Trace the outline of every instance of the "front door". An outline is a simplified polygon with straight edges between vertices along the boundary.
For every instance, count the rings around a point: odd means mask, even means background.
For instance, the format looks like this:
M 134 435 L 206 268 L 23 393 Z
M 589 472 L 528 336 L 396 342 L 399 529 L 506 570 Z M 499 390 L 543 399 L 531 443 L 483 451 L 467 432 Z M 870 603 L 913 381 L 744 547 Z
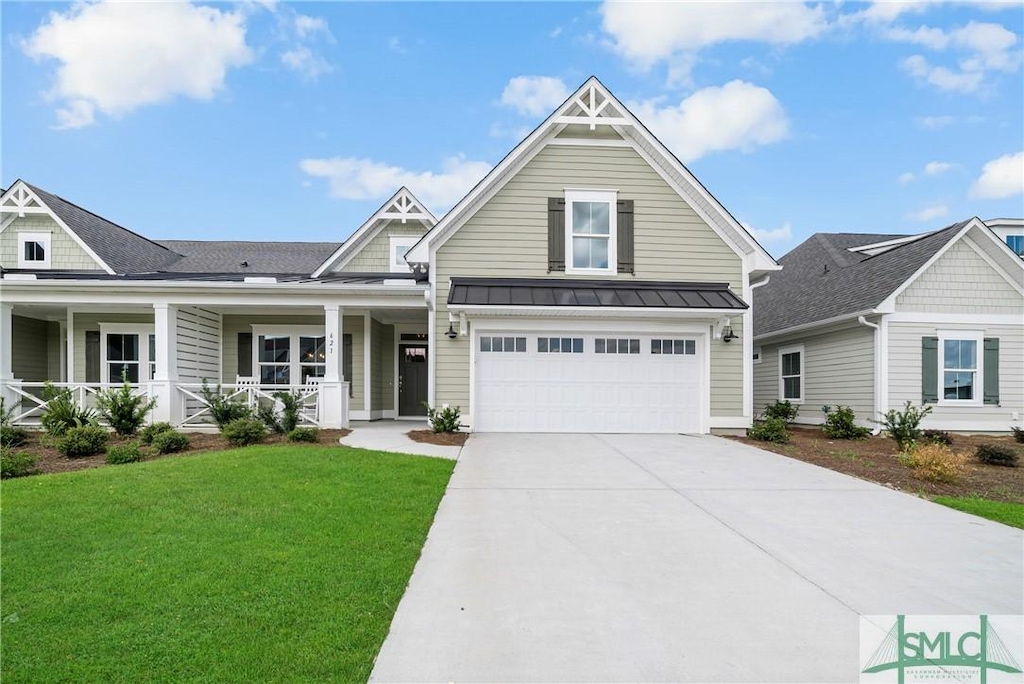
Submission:
M 427 412 L 424 403 L 427 399 L 428 372 L 427 353 L 427 346 L 419 344 L 401 344 L 399 348 L 399 379 L 399 416 L 425 416 Z

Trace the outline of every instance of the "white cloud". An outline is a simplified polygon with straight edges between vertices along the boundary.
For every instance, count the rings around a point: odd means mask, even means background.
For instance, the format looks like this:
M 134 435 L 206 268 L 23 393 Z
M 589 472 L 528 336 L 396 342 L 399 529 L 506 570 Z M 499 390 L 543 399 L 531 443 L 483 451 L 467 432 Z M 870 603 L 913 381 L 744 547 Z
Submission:
M 1013 73 L 1021 67 L 1023 53 L 1017 48 L 1018 36 L 999 24 L 972 21 L 965 25 L 950 31 L 922 26 L 913 31 L 901 28 L 892 28 L 885 34 L 892 40 L 922 45 L 936 51 L 955 51 L 962 54 L 955 67 L 936 65 L 921 55 L 913 55 L 902 60 L 900 64 L 903 69 L 917 79 L 947 91 L 970 93 L 981 89 L 990 73 L 996 72 Z
M 290 69 L 298 73 L 307 80 L 315 80 L 321 76 L 332 71 L 333 67 L 324 59 L 315 53 L 308 47 L 304 45 L 299 45 L 280 54 L 282 63 Z
M 953 168 L 953 164 L 946 162 L 933 161 L 926 164 L 924 168 L 924 173 L 932 176 L 941 174 Z
M 905 185 L 910 183 L 914 181 L 916 177 L 914 173 L 909 172 L 905 172 L 898 177 L 898 180 L 901 185 Z
M 969 93 L 977 91 L 982 84 L 985 75 L 979 71 L 968 72 L 960 71 L 954 71 L 946 67 L 933 65 L 921 55 L 914 55 L 901 61 L 900 66 L 908 73 L 917 79 L 947 91 Z
M 754 236 L 756 240 L 762 244 L 772 244 L 785 243 L 792 240 L 792 231 L 790 222 L 784 223 L 781 227 L 774 229 L 757 229 L 744 222 L 740 224 Z
M 555 39 L 559 37 L 563 32 L 563 28 L 561 26 L 557 26 L 549 32 L 549 38 Z
M 955 119 L 953 116 L 943 115 L 941 116 L 927 116 L 919 117 L 917 120 L 918 126 L 927 130 L 939 130 L 948 126 L 954 123 Z
M 689 162 L 715 151 L 735 149 L 746 151 L 784 139 L 788 134 L 788 120 L 782 106 L 769 90 L 744 81 L 734 80 L 722 86 L 707 87 L 697 91 L 676 105 L 663 106 L 658 99 L 629 104 L 631 110 L 684 162 Z
M 946 216 L 949 212 L 948 207 L 944 204 L 935 204 L 926 207 L 918 211 L 907 215 L 909 219 L 920 222 L 925 222 Z
M 303 39 L 318 33 L 325 33 L 330 35 L 328 25 L 325 19 L 321 17 L 313 17 L 308 15 L 296 14 L 294 21 L 295 31 L 299 38 Z
M 488 162 L 467 160 L 462 155 L 443 159 L 441 172 L 413 171 L 368 159 L 335 157 L 305 159 L 300 162 L 300 169 L 309 176 L 327 179 L 330 197 L 356 200 L 385 199 L 402 186 L 406 186 L 427 205 L 437 209 L 450 207 L 467 193 L 492 167 Z
M 501 104 L 515 108 L 520 114 L 532 116 L 541 116 L 549 113 L 563 103 L 571 93 L 563 81 L 558 78 L 546 76 L 518 76 L 509 80 L 505 87 L 501 97 Z
M 981 176 L 974 183 L 971 187 L 969 193 L 972 198 L 987 199 L 996 199 L 1009 197 L 1024 193 L 1024 151 L 1016 154 L 1008 154 L 988 162 L 983 167 Z
M 758 3 L 731 2 L 727 3 L 699 2 L 623 2 L 610 0 L 601 5 L 602 27 L 609 36 L 614 50 L 641 67 L 647 67 L 681 53 L 695 54 L 704 48 L 717 43 L 737 41 L 756 41 L 779 45 L 795 44 L 815 37 L 827 30 L 828 24 L 824 8 L 820 5 L 813 6 L 792 2 Z
M 243 14 L 187 3 L 133 3 L 102 2 L 94 4 L 76 4 L 65 13 L 51 12 L 44 23 L 21 45 L 25 53 L 36 59 L 53 59 L 59 62 L 54 83 L 47 96 L 64 104 L 57 113 L 61 128 L 76 128 L 94 123 L 96 110 L 112 116 L 123 115 L 139 107 L 167 101 L 179 96 L 202 100 L 210 100 L 223 88 L 227 70 L 250 63 L 254 57 L 246 42 L 246 28 Z

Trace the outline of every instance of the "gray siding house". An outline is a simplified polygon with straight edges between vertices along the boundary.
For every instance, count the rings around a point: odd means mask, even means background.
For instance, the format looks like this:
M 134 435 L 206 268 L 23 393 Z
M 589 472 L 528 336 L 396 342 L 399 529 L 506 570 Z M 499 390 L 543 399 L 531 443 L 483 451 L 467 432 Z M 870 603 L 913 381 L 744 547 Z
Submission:
M 815 234 L 779 261 L 785 267 L 754 293 L 754 402 L 759 408 L 780 399 L 801 405 L 798 422 L 814 424 L 823 422 L 822 406 L 852 406 L 862 424 L 876 427 L 870 420 L 891 408 L 902 408 L 906 401 L 934 407 L 924 424 L 931 429 L 1007 432 L 1011 426 L 1021 426 L 1024 393 L 1024 264 L 1002 237 L 977 218 L 922 235 Z
M 19 405 L 19 421 L 32 423 L 43 409 L 42 386 L 48 380 L 73 390 L 81 402 L 124 376 L 158 400 L 155 418 L 188 427 L 209 419 L 199 389 L 205 380 L 250 401 L 286 387 L 303 395 L 309 421 L 336 428 L 357 420 L 418 418 L 424 414 L 424 404 L 461 406 L 466 425 L 475 430 L 510 431 L 705 433 L 748 426 L 753 418 L 751 290 L 780 267 L 667 149 L 594 77 L 583 85 L 446 214 L 438 219 L 403 187 L 343 243 L 264 243 L 150 240 L 31 184 L 19 180 L 0 197 L 0 381 L 5 398 Z

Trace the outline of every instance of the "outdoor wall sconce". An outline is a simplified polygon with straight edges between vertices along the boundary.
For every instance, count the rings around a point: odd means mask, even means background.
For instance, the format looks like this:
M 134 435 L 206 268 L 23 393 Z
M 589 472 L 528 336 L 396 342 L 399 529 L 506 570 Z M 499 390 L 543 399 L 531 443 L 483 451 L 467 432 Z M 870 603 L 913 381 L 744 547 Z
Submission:
M 714 339 L 720 339 L 723 343 L 728 343 L 739 338 L 733 331 L 731 324 L 731 320 L 726 317 L 722 317 L 715 326 Z
M 450 321 L 449 328 L 445 334 L 449 339 L 455 339 L 459 334 L 454 330 L 452 321 L 451 323 Z
M 455 316 L 451 313 L 449 313 L 449 328 L 445 335 L 450 339 L 454 339 L 457 337 L 464 337 L 468 335 L 468 328 L 466 316 L 464 312 L 460 312 L 457 319 L 460 324 L 459 330 L 454 329 L 454 324 L 456 320 Z

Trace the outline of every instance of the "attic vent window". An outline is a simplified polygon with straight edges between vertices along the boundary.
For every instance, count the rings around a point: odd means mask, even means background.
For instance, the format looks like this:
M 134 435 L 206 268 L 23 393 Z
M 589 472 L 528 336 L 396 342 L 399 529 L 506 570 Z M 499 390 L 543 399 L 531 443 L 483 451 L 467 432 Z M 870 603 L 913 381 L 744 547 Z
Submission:
M 51 265 L 51 233 L 23 232 L 18 234 L 18 268 L 42 268 L 49 269 Z

